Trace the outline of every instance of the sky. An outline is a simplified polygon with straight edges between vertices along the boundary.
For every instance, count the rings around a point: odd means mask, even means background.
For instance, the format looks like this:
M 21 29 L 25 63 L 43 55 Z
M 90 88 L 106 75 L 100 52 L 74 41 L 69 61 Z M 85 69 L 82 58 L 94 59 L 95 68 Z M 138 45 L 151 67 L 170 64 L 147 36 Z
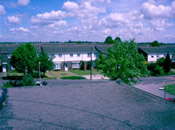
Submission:
M 40 41 L 44 42 L 53 41 L 66 41 L 70 40 L 75 41 L 96 41 L 103 42 L 107 36 L 112 36 L 113 40 L 114 38 L 119 37 L 123 40 L 135 39 L 136 42 L 151 42 L 155 40 L 166 43 L 175 43 L 175 0 L 0 0 L 0 42 L 29 42 Z

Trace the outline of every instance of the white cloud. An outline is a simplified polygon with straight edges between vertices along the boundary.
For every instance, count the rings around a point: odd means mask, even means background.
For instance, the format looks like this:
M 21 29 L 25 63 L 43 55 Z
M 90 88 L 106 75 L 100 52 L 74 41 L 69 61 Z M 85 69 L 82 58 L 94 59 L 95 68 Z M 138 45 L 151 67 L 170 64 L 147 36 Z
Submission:
M 159 5 L 157 6 L 153 4 L 149 3 L 146 2 L 145 4 L 144 2 L 141 8 L 141 11 L 144 15 L 144 17 L 149 19 L 158 18 L 171 18 L 172 16 L 172 7 L 170 6 Z
M 5 9 L 3 5 L 0 5 L 0 15 L 2 15 L 6 13 Z
M 25 6 L 29 4 L 30 2 L 30 0 L 18 0 L 18 5 L 23 6 Z
M 151 21 L 152 25 L 153 26 L 155 30 L 160 31 L 164 31 L 166 26 L 166 21 L 163 19 L 156 19 Z
M 101 13 L 106 13 L 106 9 L 104 8 L 100 8 L 96 6 L 92 5 L 92 3 L 88 1 L 84 1 L 79 4 L 78 4 L 74 2 L 66 1 L 68 2 L 65 2 L 62 8 L 66 11 L 66 16 L 69 17 L 75 17 L 77 18 L 82 22 L 90 23 L 94 22 L 98 20 L 98 15 Z
M 53 23 L 48 25 L 48 27 L 55 28 L 53 27 L 66 26 L 67 24 L 67 22 L 63 20 L 59 20 L 61 21 L 57 21 Z
M 9 23 L 16 24 L 20 23 L 20 19 L 16 16 L 8 16 L 8 18 L 7 18 Z
M 18 28 L 11 28 L 10 31 L 13 32 L 30 32 L 30 30 L 26 28 L 20 27 Z
M 111 29 L 107 29 L 109 28 L 106 29 L 102 31 L 104 35 L 110 35 L 111 31 Z
M 65 12 L 59 10 L 57 11 L 52 10 L 51 12 L 47 12 L 42 14 L 38 14 L 34 17 L 31 18 L 31 23 L 35 25 L 47 25 L 55 23 L 54 22 L 59 20 L 65 17 Z
M 112 13 L 105 17 L 100 20 L 99 24 L 102 25 L 106 26 L 107 27 L 115 27 L 126 26 L 131 24 L 135 21 L 141 20 L 143 17 L 144 16 L 137 11 L 132 11 L 134 12 L 126 13 L 119 13 L 115 12 L 117 13 Z
M 68 10 L 78 10 L 79 9 L 79 5 L 77 3 L 69 1 L 65 2 L 63 5 L 63 9 Z

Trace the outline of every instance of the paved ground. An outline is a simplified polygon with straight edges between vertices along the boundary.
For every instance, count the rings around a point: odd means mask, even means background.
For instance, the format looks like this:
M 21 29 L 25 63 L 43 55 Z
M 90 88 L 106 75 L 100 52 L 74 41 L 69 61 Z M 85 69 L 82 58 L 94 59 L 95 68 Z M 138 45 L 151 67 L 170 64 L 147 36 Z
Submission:
M 175 76 L 166 76 L 162 77 L 150 77 L 142 78 L 141 81 L 140 81 L 135 85 L 134 85 L 135 87 L 150 93 L 163 98 L 172 97 L 174 97 L 175 99 L 175 96 L 168 93 L 163 90 L 160 90 L 161 87 L 162 89 L 165 85 L 175 83 Z
M 120 85 L 115 82 L 105 80 L 101 81 L 90 81 L 86 80 L 76 81 L 50 80 L 48 86 L 37 87 L 15 88 L 8 89 L 8 97 L 5 105 L 0 111 L 0 129 L 13 129 L 46 129 L 100 129 L 144 129 L 171 129 L 175 128 L 175 104 L 174 104 L 156 96 L 151 95 L 136 88 Z

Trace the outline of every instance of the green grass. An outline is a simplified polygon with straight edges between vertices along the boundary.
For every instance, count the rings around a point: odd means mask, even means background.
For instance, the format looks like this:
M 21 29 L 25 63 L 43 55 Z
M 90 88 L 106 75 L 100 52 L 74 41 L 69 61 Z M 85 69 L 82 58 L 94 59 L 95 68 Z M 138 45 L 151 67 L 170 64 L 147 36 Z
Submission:
M 75 73 L 75 74 L 83 76 L 84 75 L 90 75 L 90 70 L 72 70 L 69 72 Z M 102 74 L 102 72 L 101 71 L 93 70 L 92 69 L 92 73 L 93 75 Z
M 84 77 L 78 76 L 70 76 L 66 77 L 61 77 L 61 79 L 66 79 L 75 80 L 86 79 Z
M 52 77 L 59 79 L 63 77 L 75 76 L 79 76 L 78 75 L 70 72 L 60 71 L 51 71 L 47 73 L 46 72 L 46 76 L 49 78 L 54 78 Z
M 172 85 L 166 85 L 165 87 L 165 91 L 171 94 L 175 95 L 175 84 L 170 84 Z

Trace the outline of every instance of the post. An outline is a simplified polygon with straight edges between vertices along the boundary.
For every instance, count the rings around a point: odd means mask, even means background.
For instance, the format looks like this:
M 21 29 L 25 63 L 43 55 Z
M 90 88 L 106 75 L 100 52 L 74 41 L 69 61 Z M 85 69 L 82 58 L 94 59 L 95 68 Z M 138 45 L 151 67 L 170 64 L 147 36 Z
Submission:
M 39 63 L 39 81 L 41 77 L 40 74 L 40 61 Z
M 92 62 L 92 50 L 93 48 L 91 46 L 91 62 L 90 75 L 90 80 L 92 80 L 92 65 L 93 67 Z

